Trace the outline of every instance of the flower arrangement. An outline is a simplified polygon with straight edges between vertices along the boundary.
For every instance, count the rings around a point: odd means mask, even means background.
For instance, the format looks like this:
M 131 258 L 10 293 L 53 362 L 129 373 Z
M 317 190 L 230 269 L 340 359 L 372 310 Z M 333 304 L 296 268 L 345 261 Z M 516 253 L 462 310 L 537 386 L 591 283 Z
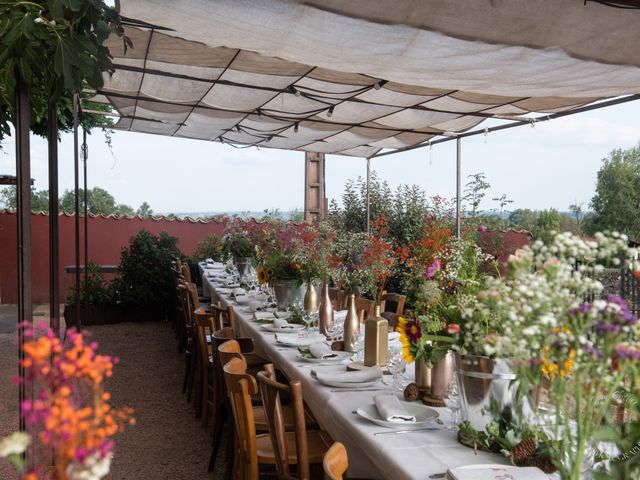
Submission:
M 363 253 L 367 240 L 366 234 L 361 233 L 341 232 L 336 235 L 333 244 L 333 250 L 329 260 L 330 272 L 331 279 L 340 288 L 352 293 L 358 288 L 364 291 L 368 291 L 371 289 L 370 278 L 363 263 Z
M 197 248 L 192 257 L 194 263 L 209 258 L 219 261 L 223 259 L 225 251 L 225 244 L 222 237 L 215 234 L 211 234 L 200 241 Z
M 374 229 L 376 233 L 368 237 L 367 242 L 362 253 L 362 266 L 364 270 L 369 277 L 369 283 L 374 301 L 378 304 L 388 281 L 394 273 L 394 268 L 397 262 L 393 245 L 384 238 L 384 232 L 382 228 L 374 223 Z
M 597 234 L 594 240 L 585 240 L 569 233 L 555 235 L 551 243 L 536 242 L 510 259 L 508 276 L 504 278 L 487 278 L 486 290 L 477 295 L 477 305 L 465 313 L 466 322 L 463 329 L 471 330 L 462 340 L 461 350 L 483 351 L 484 355 L 514 359 L 513 365 L 520 379 L 522 391 L 530 390 L 545 380 L 549 385 L 549 399 L 555 409 L 554 421 L 548 432 L 552 442 L 551 457 L 562 478 L 572 480 L 582 478 L 583 467 L 596 428 L 611 421 L 611 400 L 616 390 L 624 386 L 626 381 L 638 374 L 640 351 L 638 321 L 621 298 L 613 294 L 601 300 L 602 285 L 596 277 L 607 268 L 631 264 L 634 271 L 640 270 L 637 260 L 638 250 L 628 248 L 626 236 L 615 234 Z
M 333 248 L 333 242 L 336 236 L 335 230 L 326 222 L 320 222 L 309 225 L 304 225 L 298 226 L 298 235 L 296 239 L 296 247 L 295 258 L 297 262 L 301 267 L 301 274 L 308 284 L 314 280 L 319 280 L 325 283 L 329 282 L 331 272 L 330 261 Z
M 24 380 L 34 388 L 35 400 L 25 400 L 20 406 L 20 411 L 27 424 L 36 431 L 39 442 L 46 447 L 42 453 L 32 445 L 32 458 L 42 457 L 34 469 L 23 474 L 24 480 L 35 480 L 47 478 L 66 479 L 103 478 L 109 472 L 114 443 L 111 437 L 126 426 L 135 424 L 130 408 L 115 409 L 110 403 L 110 394 L 104 390 L 103 380 L 111 375 L 116 358 L 97 354 L 97 342 L 87 344 L 84 335 L 73 330 L 67 331 L 67 341 L 64 345 L 46 325 L 40 324 L 34 329 L 30 323 L 20 325 L 26 340 L 22 346 L 25 356 L 21 363 L 25 370 Z M 29 447 L 29 435 L 19 432 L 1 441 L 0 456 L 7 456 L 21 473 L 24 469 L 21 454 Z M 53 452 L 53 467 L 50 467 L 49 452 Z
M 297 255 L 301 241 L 299 227 L 293 223 L 267 225 L 255 234 L 257 258 L 261 265 L 265 280 L 270 282 L 277 280 L 296 280 L 301 283 L 303 279 L 303 270 Z M 259 272 L 259 280 L 263 274 Z
M 224 246 L 224 252 L 227 257 L 236 258 L 255 257 L 255 251 L 254 244 L 251 239 L 249 233 L 245 227 L 244 222 L 239 218 L 235 218 L 230 220 L 226 227 L 222 242 Z
M 458 324 L 452 323 L 448 324 L 440 319 L 425 315 L 421 315 L 416 318 L 409 319 L 404 317 L 399 317 L 396 330 L 400 335 L 400 340 L 403 345 L 403 356 L 406 362 L 410 363 L 417 359 L 424 360 L 429 368 L 433 367 L 436 363 L 443 359 L 451 348 L 455 340 L 455 334 L 460 333 L 460 328 Z

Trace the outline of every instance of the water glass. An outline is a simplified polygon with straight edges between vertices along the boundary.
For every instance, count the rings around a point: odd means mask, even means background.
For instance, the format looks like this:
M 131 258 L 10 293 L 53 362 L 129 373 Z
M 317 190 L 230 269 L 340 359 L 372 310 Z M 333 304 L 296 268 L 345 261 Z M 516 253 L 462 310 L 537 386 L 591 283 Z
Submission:
M 402 354 L 402 347 L 398 346 L 390 346 L 388 352 L 388 360 L 387 367 L 389 371 L 392 375 L 393 381 L 391 387 L 393 390 L 402 391 L 401 375 L 403 372 L 406 364 Z

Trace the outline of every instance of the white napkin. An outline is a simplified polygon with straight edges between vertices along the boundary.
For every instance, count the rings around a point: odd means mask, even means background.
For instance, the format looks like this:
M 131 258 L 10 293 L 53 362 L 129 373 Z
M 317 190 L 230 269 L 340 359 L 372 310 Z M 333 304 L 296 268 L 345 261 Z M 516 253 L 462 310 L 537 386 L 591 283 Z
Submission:
M 285 319 L 279 318 L 275 318 L 274 323 L 274 327 L 277 328 L 281 328 L 286 326 L 289 325 L 288 321 Z
M 334 321 L 344 321 L 346 317 L 347 313 L 347 310 L 340 310 L 338 311 L 334 311 Z
M 329 345 L 325 342 L 317 342 L 309 346 L 309 351 L 312 356 L 319 359 L 323 359 L 332 358 L 336 356 L 335 352 L 332 351 Z
M 239 296 L 248 294 L 244 288 L 234 288 L 233 291 L 234 296 Z
M 308 348 L 311 344 L 323 341 L 325 341 L 325 335 L 312 335 L 301 337 L 296 333 L 276 333 L 275 337 L 277 343 L 294 347 L 304 347 Z
M 216 292 L 219 293 L 224 294 L 228 294 L 232 293 L 233 290 L 230 288 L 222 287 L 218 287 L 217 289 L 216 287 Z
M 416 422 L 416 417 L 408 413 L 398 398 L 394 395 L 384 394 L 386 395 L 377 395 L 373 397 L 374 402 L 381 418 L 389 422 L 402 423 L 407 423 Z
M 373 381 L 380 379 L 382 376 L 382 369 L 377 365 L 357 371 L 331 372 L 318 372 L 314 370 L 311 371 L 311 375 L 322 383 L 328 382 L 335 383 L 335 382 L 342 383 L 357 383 Z

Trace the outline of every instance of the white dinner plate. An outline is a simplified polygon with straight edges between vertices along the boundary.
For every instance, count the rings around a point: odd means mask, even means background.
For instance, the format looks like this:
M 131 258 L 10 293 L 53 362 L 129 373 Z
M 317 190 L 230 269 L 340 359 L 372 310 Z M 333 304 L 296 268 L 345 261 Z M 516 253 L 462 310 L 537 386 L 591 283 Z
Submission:
M 314 343 L 325 341 L 326 339 L 324 335 L 312 335 L 305 337 L 301 337 L 294 333 L 286 333 L 278 332 L 276 343 L 279 345 L 293 347 L 299 347 L 304 348 L 309 346 Z
M 372 386 L 380 380 L 375 380 L 363 382 L 342 382 L 334 381 L 323 379 L 317 378 L 319 377 L 314 377 L 318 382 L 324 385 L 329 386 L 336 388 L 348 388 L 355 389 L 364 388 Z
M 354 354 L 350 352 L 339 351 L 331 352 L 337 356 L 329 358 L 318 358 L 311 356 L 307 357 L 299 353 L 296 357 L 296 359 L 302 361 L 312 363 L 339 363 L 351 357 Z
M 356 410 L 357 414 L 371 422 L 383 427 L 397 429 L 408 430 L 424 428 L 427 424 L 436 420 L 439 416 L 438 412 L 431 408 L 414 402 L 407 402 L 401 401 L 408 414 L 415 416 L 416 422 L 390 422 L 381 418 L 375 404 L 371 404 Z
M 280 333 L 278 332 L 286 333 L 293 332 L 297 332 L 304 329 L 305 327 L 304 325 L 294 324 L 288 324 L 284 326 L 277 327 L 272 324 L 263 324 L 262 327 L 265 331 Z

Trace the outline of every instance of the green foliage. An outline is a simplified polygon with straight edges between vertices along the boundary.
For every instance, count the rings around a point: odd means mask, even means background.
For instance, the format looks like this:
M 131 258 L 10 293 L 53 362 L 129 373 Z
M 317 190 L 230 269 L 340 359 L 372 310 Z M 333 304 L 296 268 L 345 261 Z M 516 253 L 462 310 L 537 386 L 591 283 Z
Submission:
M 594 214 L 585 219 L 584 228 L 586 232 L 592 234 L 598 231 L 609 230 L 627 234 L 631 239 L 640 239 L 640 145 L 625 150 L 616 149 L 611 152 L 607 158 L 603 159 L 603 164 L 597 176 L 596 192 L 590 203 Z
M 137 215 L 143 218 L 147 218 L 153 214 L 153 211 L 150 206 L 145 200 L 141 205 L 136 211 L 136 215 Z
M 87 191 L 87 209 L 89 214 L 98 214 L 109 215 L 111 214 L 133 216 L 135 213 L 132 207 L 122 204 L 117 204 L 114 197 L 107 191 L 99 187 L 95 187 Z M 75 210 L 75 198 L 74 191 L 66 189 L 60 199 L 60 210 L 65 213 L 72 214 Z M 84 189 L 79 189 L 80 208 L 80 212 L 84 212 Z
M 551 209 L 540 212 L 534 234 L 537 239 L 540 239 L 546 243 L 550 242 L 556 234 L 560 232 L 560 214 L 556 209 L 552 208 Z
M 224 256 L 224 243 L 221 237 L 215 234 L 211 234 L 199 242 L 198 246 L 192 257 L 193 262 L 197 264 L 197 262 L 210 258 L 216 260 L 222 260 Z
M 482 172 L 467 176 L 470 179 L 466 185 L 463 193 L 462 200 L 465 204 L 465 211 L 471 219 L 475 219 L 479 210 L 480 205 L 487 191 L 490 187 L 490 183 L 486 182 L 486 178 L 485 173 Z
M 0 209 L 5 209 L 11 211 L 15 211 L 17 208 L 17 191 L 16 186 L 12 185 L 0 190 Z M 37 191 L 32 186 L 31 193 L 32 212 L 49 212 L 49 197 L 48 190 Z
M 125 48 L 132 45 L 124 32 L 118 12 L 100 0 L 46 0 L 16 1 L 0 0 L 0 141 L 10 134 L 9 124 L 14 122 L 14 102 L 17 71 L 30 88 L 31 126 L 33 132 L 39 135 L 46 135 L 47 107 L 50 99 L 57 102 L 59 124 L 62 131 L 70 130 L 72 123 L 72 95 L 86 88 L 100 89 L 103 84 L 103 72 L 113 73 L 115 69 L 108 48 L 103 44 L 111 33 L 123 37 Z M 87 115 L 83 120 L 86 126 L 96 126 L 108 127 L 111 123 L 102 116 Z M 104 105 L 95 109 L 105 109 Z
M 182 255 L 177 247 L 178 239 L 169 235 L 165 232 L 161 232 L 159 236 L 155 236 L 143 228 L 137 236 L 131 238 L 130 245 L 122 250 L 118 276 L 112 284 L 117 302 L 127 306 L 138 306 L 163 309 L 168 312 L 173 304 L 175 297 L 174 285 L 170 269 L 172 260 Z
M 81 304 L 86 303 L 98 307 L 105 307 L 113 303 L 113 299 L 109 287 L 105 281 L 101 269 L 100 265 L 90 260 L 88 267 L 86 282 L 83 275 L 81 276 L 82 280 L 80 285 L 79 300 Z M 65 300 L 67 304 L 75 304 L 78 292 L 74 284 L 71 294 Z

